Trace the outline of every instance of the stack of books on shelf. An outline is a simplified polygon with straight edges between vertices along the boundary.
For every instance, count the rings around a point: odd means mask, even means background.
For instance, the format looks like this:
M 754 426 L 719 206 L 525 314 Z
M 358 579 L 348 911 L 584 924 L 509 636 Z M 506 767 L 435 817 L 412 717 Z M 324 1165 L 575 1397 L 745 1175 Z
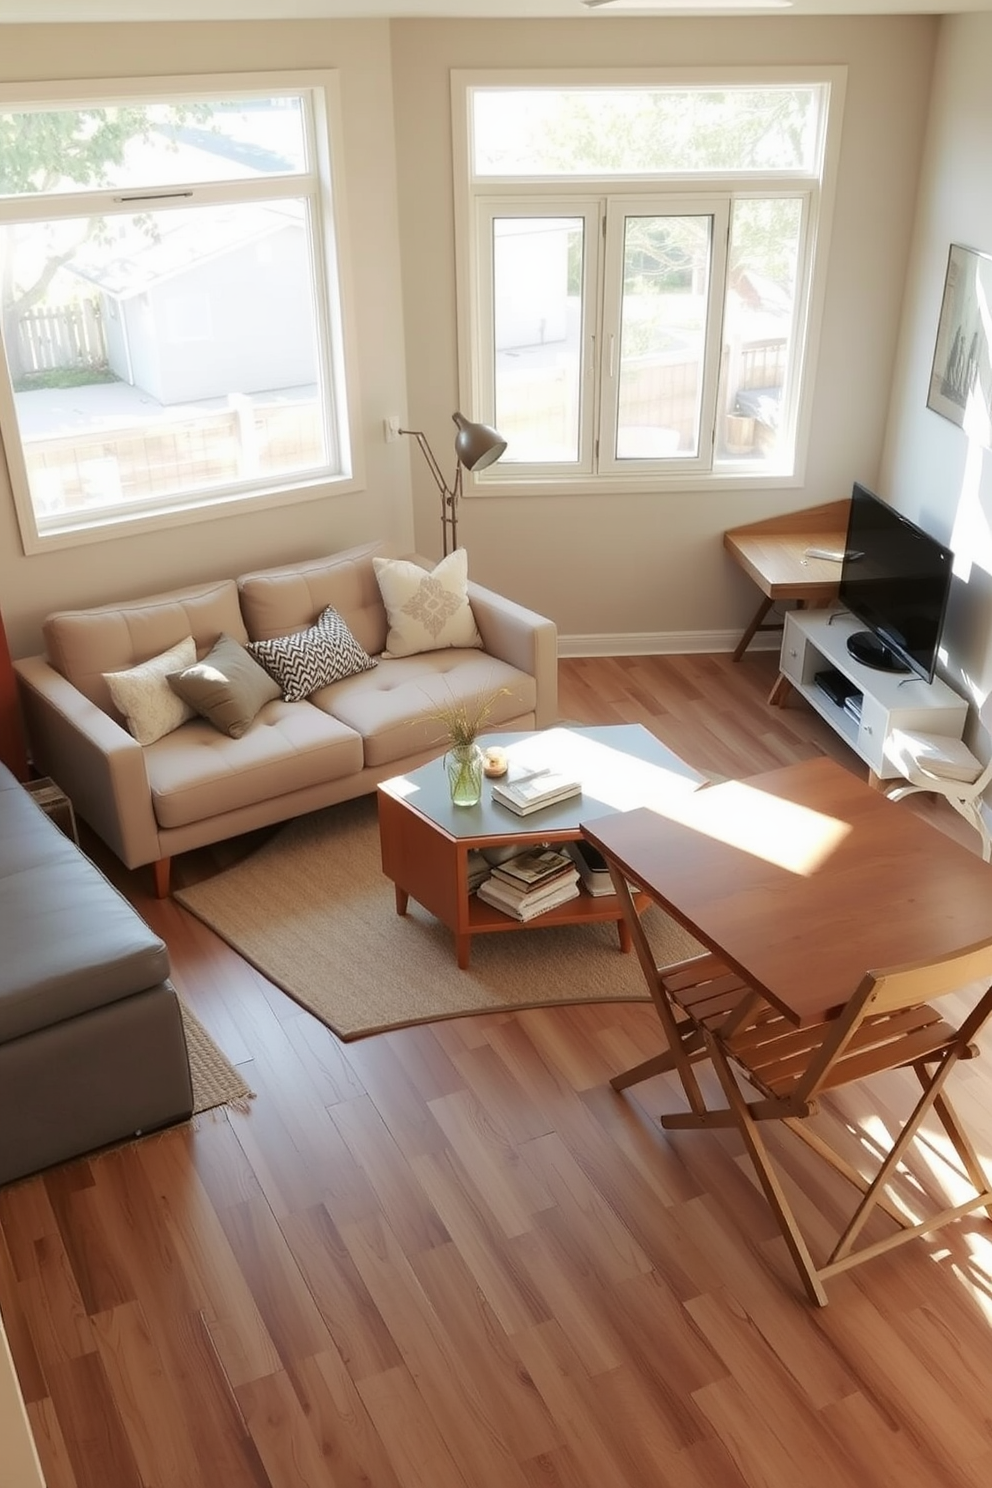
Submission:
M 569 855 L 551 848 L 534 848 L 523 852 L 493 868 L 490 875 L 477 889 L 478 898 L 516 919 L 527 921 L 579 895 L 579 872 Z
M 512 779 L 494 780 L 491 788 L 492 798 L 519 815 L 527 815 L 537 810 L 581 793 L 581 782 L 570 775 L 542 768 Z

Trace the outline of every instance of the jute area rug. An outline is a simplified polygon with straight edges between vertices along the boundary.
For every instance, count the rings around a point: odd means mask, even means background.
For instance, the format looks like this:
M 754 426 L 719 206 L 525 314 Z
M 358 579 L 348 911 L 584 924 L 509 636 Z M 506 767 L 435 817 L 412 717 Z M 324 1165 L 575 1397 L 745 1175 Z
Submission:
M 612 924 L 531 929 L 473 937 L 469 970 L 457 969 L 452 933 L 412 900 L 406 917 L 396 915 L 393 885 L 381 872 L 375 797 L 365 797 L 292 820 L 246 859 L 207 880 L 176 892 L 175 899 L 209 926 L 252 965 L 345 1040 L 417 1023 L 471 1014 L 559 1004 L 649 999 L 635 955 L 619 954 L 616 927 Z M 700 951 L 697 943 L 658 909 L 650 908 L 645 921 L 658 957 L 673 961 Z
M 242 1106 L 252 1097 L 253 1093 L 237 1071 L 225 1057 L 187 1005 L 180 1003 L 187 1046 L 193 1091 L 194 1115 L 223 1105 Z

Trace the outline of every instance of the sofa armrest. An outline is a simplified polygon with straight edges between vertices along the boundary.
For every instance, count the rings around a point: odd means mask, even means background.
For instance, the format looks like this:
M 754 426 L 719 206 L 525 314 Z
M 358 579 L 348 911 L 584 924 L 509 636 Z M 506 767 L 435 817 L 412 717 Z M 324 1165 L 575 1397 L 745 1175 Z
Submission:
M 162 856 L 142 749 L 135 739 L 56 671 L 42 655 L 16 660 L 15 665 L 25 726 L 33 765 L 39 772 L 51 776 L 72 801 L 75 810 L 130 869 L 158 860 Z
M 558 661 L 557 628 L 554 622 L 471 581 L 467 589 L 473 613 L 487 653 L 534 677 L 536 681 L 536 728 L 548 728 L 558 723 Z

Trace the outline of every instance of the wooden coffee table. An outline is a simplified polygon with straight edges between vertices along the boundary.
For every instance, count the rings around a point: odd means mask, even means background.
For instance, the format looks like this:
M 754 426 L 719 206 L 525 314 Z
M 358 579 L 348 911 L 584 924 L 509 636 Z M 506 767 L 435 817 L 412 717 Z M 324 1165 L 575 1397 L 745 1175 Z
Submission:
M 491 781 L 485 780 L 482 799 L 475 807 L 454 807 L 442 758 L 378 785 L 378 809 L 383 872 L 394 882 L 397 914 L 405 915 L 411 897 L 453 931 L 459 968 L 468 968 L 472 936 L 591 922 L 616 922 L 622 951 L 630 950 L 630 937 L 617 896 L 592 896 L 582 890 L 578 897 L 522 923 L 468 892 L 469 851 L 514 843 L 522 849 L 544 843 L 564 843 L 582 838 L 579 822 L 639 806 L 661 805 L 706 783 L 706 778 L 675 755 L 639 724 L 595 727 L 560 727 L 539 732 L 486 735 L 482 745 L 498 744 L 508 750 L 512 774 L 545 765 L 577 774 L 584 784 L 581 794 L 521 818 L 491 798 Z M 650 901 L 641 895 L 641 908 Z

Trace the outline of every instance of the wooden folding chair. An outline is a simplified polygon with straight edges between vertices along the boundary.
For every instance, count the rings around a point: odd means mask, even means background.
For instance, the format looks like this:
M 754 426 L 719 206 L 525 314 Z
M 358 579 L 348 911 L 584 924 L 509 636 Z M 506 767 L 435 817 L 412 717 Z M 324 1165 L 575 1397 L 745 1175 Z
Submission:
M 663 1071 L 678 1073 L 690 1110 L 660 1117 L 664 1128 L 737 1126 L 811 1301 L 826 1306 L 826 1279 L 982 1207 L 992 1219 L 992 1190 L 978 1157 L 945 1093 L 945 1082 L 958 1060 L 976 1056 L 975 1037 L 992 1012 L 992 984 L 956 1029 L 925 1001 L 992 979 L 992 941 L 970 947 L 933 963 L 867 973 L 838 1018 L 798 1028 L 714 954 L 708 954 L 665 968 L 655 966 L 644 933 L 635 934 L 635 946 L 668 1041 L 668 1049 L 611 1081 L 616 1091 Z M 923 1092 L 872 1179 L 866 1178 L 807 1124 L 821 1095 L 888 1070 L 914 1069 Z M 760 1131 L 761 1122 L 780 1119 L 860 1191 L 861 1196 L 824 1263 L 817 1265 L 799 1228 Z M 937 1116 L 976 1194 L 913 1224 L 885 1192 L 929 1112 Z M 693 1067 L 702 1059 L 711 1060 L 727 1105 L 708 1106 Z M 855 1247 L 867 1220 L 878 1207 L 891 1216 L 898 1228 L 881 1239 Z M 756 1094 L 747 1098 L 736 1076 L 741 1074 Z M 615 872 L 617 890 L 623 898 L 624 886 Z

